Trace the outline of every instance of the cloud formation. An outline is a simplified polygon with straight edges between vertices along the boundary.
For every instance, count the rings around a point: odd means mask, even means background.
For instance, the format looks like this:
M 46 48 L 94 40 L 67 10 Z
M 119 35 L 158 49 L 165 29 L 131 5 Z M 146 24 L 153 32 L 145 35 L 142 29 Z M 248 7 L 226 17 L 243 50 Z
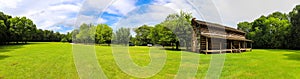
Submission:
M 300 4 L 300 0 L 276 0 L 278 1 L 270 0 L 153 0 L 149 1 L 133 0 L 4 0 L 0 2 L 0 11 L 10 15 L 17 16 L 25 16 L 33 20 L 37 27 L 41 29 L 53 30 L 65 33 L 69 31 L 74 28 L 74 25 L 82 23 L 105 23 L 113 27 L 121 26 L 131 27 L 135 27 L 140 26 L 144 24 L 154 25 L 159 23 L 164 20 L 167 15 L 171 13 L 178 12 L 181 10 L 193 13 L 193 16 L 201 20 L 218 23 L 229 26 L 236 27 L 237 22 L 246 21 L 252 21 L 262 15 L 267 15 L 273 12 L 278 11 L 286 13 L 292 10 L 292 9 L 296 4 Z
M 275 0 L 277 1 L 271 0 L 213 0 L 213 1 L 218 9 L 220 15 L 223 20 L 223 24 L 231 26 L 236 27 L 238 22 L 247 21 L 252 21 L 257 18 L 258 18 L 262 15 L 267 15 L 272 13 L 276 11 L 287 13 L 291 11 L 297 4 L 300 4 L 300 0 Z

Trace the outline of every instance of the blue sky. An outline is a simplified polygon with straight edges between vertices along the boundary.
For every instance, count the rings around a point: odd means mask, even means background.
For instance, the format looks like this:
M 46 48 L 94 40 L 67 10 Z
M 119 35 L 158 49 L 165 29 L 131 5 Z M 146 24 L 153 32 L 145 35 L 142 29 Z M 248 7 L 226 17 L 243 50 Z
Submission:
M 103 23 L 107 24 L 113 28 L 126 27 L 136 27 L 140 26 L 144 24 L 153 25 L 160 23 L 169 14 L 178 12 L 181 10 L 193 13 L 193 16 L 198 19 L 221 24 L 229 26 L 236 28 L 236 23 L 243 21 L 252 21 L 262 15 L 266 15 L 276 11 L 284 12 L 286 13 L 292 10 L 292 9 L 296 4 L 300 4 L 300 0 L 288 0 L 290 1 L 282 0 L 275 1 L 271 0 L 2 0 L 0 3 L 0 11 L 13 16 L 25 16 L 33 20 L 37 27 L 41 29 L 54 30 L 63 33 L 70 32 L 75 28 L 76 24 L 87 23 Z

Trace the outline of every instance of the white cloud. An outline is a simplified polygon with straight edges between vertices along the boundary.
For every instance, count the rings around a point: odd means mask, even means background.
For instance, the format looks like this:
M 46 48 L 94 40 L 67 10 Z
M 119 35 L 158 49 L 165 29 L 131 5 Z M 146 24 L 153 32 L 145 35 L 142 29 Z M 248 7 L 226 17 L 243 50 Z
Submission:
M 129 12 L 135 9 L 137 6 L 135 6 L 135 3 L 138 1 L 136 0 L 118 0 L 114 2 L 110 5 L 109 6 L 107 10 L 105 11 L 111 14 L 124 15 L 125 15 Z
M 86 0 L 84 4 L 82 0 L 2 0 L 0 3 L 0 10 L 5 13 L 14 16 L 25 16 L 33 20 L 35 24 L 37 24 L 38 28 L 52 30 L 60 30 L 64 29 L 60 25 L 66 25 L 66 27 L 70 27 L 75 24 L 78 24 L 86 22 L 89 23 L 102 23 L 111 22 L 110 19 L 97 18 L 96 15 L 105 9 L 106 12 L 120 16 L 125 16 L 128 18 L 117 17 L 120 21 L 118 25 L 125 24 L 127 26 L 132 26 L 136 27 L 144 24 L 148 24 L 153 25 L 163 21 L 168 14 L 174 12 L 178 12 L 181 10 L 193 13 L 193 16 L 198 19 L 230 26 L 235 27 L 238 22 L 245 21 L 251 21 L 263 15 L 269 14 L 275 11 L 280 11 L 286 13 L 292 10 L 295 5 L 300 3 L 300 0 L 280 0 L 276 1 L 272 0 L 212 0 L 154 0 L 154 3 L 150 4 L 151 6 L 147 12 L 143 14 L 134 14 L 135 10 L 139 7 L 134 4 L 138 1 L 136 0 Z M 112 24 L 114 27 L 118 24 Z M 93 15 L 92 11 L 96 12 Z
M 0 3 L 0 9 L 9 8 L 10 9 L 17 8 L 17 5 L 23 0 L 2 0 Z
M 119 27 L 135 28 L 145 24 L 148 25 L 154 25 L 159 23 L 165 20 L 166 16 L 170 15 L 168 14 L 177 13 L 174 10 L 163 6 L 151 5 L 147 5 L 149 6 L 144 6 L 137 8 L 131 12 L 129 12 L 127 16 L 125 18 L 121 18 L 120 21 L 115 24 L 117 26 L 113 26 L 114 29 L 121 28 Z M 141 14 L 140 11 L 143 11 Z
M 67 12 L 76 12 L 80 9 L 80 5 L 78 4 L 79 5 L 67 4 L 59 4 L 61 5 L 52 6 L 47 9 L 47 10 L 54 11 L 66 11 L 67 9 Z
M 50 6 L 45 9 L 38 12 L 25 14 L 26 17 L 26 15 L 30 18 L 39 26 L 39 28 L 43 29 L 54 30 L 63 30 L 59 28 L 55 25 L 70 25 L 70 22 L 65 22 L 68 21 L 73 21 L 74 17 L 75 19 L 76 14 L 79 10 L 80 9 L 80 5 L 63 4 L 58 5 Z M 73 16 L 70 16 L 71 15 Z M 54 28 L 55 27 L 57 28 Z
M 171 0 L 152 0 L 155 1 L 151 4 L 157 5 L 161 5 L 169 3 Z
M 262 15 L 267 15 L 273 12 L 278 11 L 286 13 L 292 10 L 292 9 L 296 4 L 300 4 L 300 0 L 287 0 L 289 1 L 284 0 L 280 0 L 276 1 L 272 0 L 166 0 L 168 1 L 162 0 L 155 0 L 155 4 L 162 5 L 173 9 L 177 11 L 177 12 L 181 10 L 185 11 L 192 12 L 194 17 L 201 20 L 218 23 L 221 24 L 233 27 L 236 27 L 237 23 L 243 21 L 252 21 Z
M 277 1 L 271 0 L 213 0 L 221 15 L 223 20 L 226 25 L 229 25 L 235 27 L 238 22 L 245 21 L 252 21 L 257 18 L 258 18 L 262 15 L 267 15 L 272 13 L 276 11 L 287 13 L 292 10 L 295 6 L 296 4 L 300 4 L 300 0 L 275 0 Z
M 107 7 L 109 5 L 114 1 L 116 0 L 85 0 L 85 3 L 82 3 L 86 6 L 83 6 L 89 9 L 93 8 L 96 9 L 103 9 Z
M 56 31 L 63 30 L 61 26 L 58 25 L 68 25 L 66 26 L 74 25 L 70 23 L 74 23 L 76 16 L 81 7 L 81 1 L 79 0 L 54 0 L 56 1 L 50 0 L 5 0 L 4 2 L 2 1 L 0 2 L 1 6 L 0 10 L 7 14 L 15 16 L 25 16 L 32 20 L 36 24 L 39 29 L 43 29 L 52 30 Z M 7 6 L 3 8 L 4 5 L 1 4 L 13 5 L 15 6 Z M 10 3 L 10 1 L 14 2 L 15 3 L 8 4 L 6 3 Z M 71 21 L 73 22 L 68 22 Z
M 153 4 L 155 5 L 159 5 L 163 6 L 168 7 L 176 11 L 176 12 L 180 12 L 181 10 L 183 11 L 192 13 L 193 16 L 198 19 L 206 21 L 215 22 L 220 22 L 221 20 L 217 12 L 217 10 L 213 4 L 211 0 L 165 0 L 167 1 L 161 0 L 155 0 Z
M 106 23 L 107 21 L 107 20 L 102 18 L 98 18 L 97 22 L 95 23 Z
M 149 25 L 153 25 L 157 24 L 161 22 L 170 14 L 174 13 L 179 12 L 182 10 L 187 12 L 191 12 L 195 18 L 199 19 L 212 21 L 216 19 L 215 17 L 219 17 L 217 19 L 219 23 L 220 19 L 219 15 L 218 15 L 215 6 L 214 9 L 214 11 L 211 11 L 213 8 L 203 9 L 202 9 L 199 11 L 196 10 L 195 7 L 205 8 L 213 6 L 213 5 L 208 4 L 200 6 L 193 6 L 189 3 L 192 3 L 185 0 L 156 0 L 147 8 L 137 8 L 128 13 L 129 14 L 125 17 L 127 18 L 121 18 L 119 22 L 113 25 L 117 25 L 112 27 L 117 28 L 118 28 L 118 26 L 135 28 L 136 27 L 146 24 Z M 139 9 L 144 10 L 145 10 L 146 13 L 139 14 Z M 212 1 L 202 1 L 202 4 L 208 3 Z M 201 17 L 204 15 L 206 15 L 206 17 Z M 197 13 L 199 12 L 202 12 L 202 14 Z M 194 2 L 197 1 L 199 0 L 194 0 Z M 214 13 L 209 13 L 211 12 L 216 12 Z

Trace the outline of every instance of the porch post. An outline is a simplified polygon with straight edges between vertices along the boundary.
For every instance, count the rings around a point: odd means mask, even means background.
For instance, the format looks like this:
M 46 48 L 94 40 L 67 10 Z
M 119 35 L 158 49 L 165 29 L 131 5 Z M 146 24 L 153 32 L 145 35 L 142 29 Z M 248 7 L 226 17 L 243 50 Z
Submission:
M 222 52 L 222 42 L 220 40 L 220 55 Z
M 206 36 L 206 49 L 205 53 L 207 54 L 208 50 L 208 38 Z
M 232 44 L 230 45 L 231 47 L 231 53 L 233 53 L 233 49 L 232 48 L 233 44 L 232 43 L 234 41 L 229 42 Z
M 240 40 L 239 42 L 239 52 L 241 52 L 240 47 L 241 49 Z
M 251 50 L 249 51 L 252 51 L 252 42 L 251 45 Z
M 244 49 L 246 52 L 246 42 L 244 40 Z

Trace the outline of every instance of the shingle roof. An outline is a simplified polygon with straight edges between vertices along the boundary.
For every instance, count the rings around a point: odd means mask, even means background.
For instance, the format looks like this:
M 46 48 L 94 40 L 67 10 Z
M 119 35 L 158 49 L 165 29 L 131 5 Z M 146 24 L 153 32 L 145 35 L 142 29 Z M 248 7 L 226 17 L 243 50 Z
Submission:
M 254 42 L 251 40 L 249 40 L 244 37 L 239 36 L 235 35 L 229 35 L 223 34 L 225 35 L 220 34 L 206 33 L 201 33 L 201 37 L 202 36 L 210 38 L 217 38 L 231 40 L 245 41 Z M 240 33 L 245 34 L 246 34 L 244 31 L 240 30 L 230 27 L 214 23 L 208 22 L 197 20 L 195 19 L 197 18 L 193 18 L 192 23 L 192 24 L 195 23 L 209 27 L 219 28 L 221 29 L 225 29 L 227 31 L 231 31 Z
M 223 29 L 232 31 L 241 33 L 245 34 L 245 32 L 241 30 L 236 29 L 231 27 L 226 26 L 214 23 L 208 22 L 197 20 L 195 20 L 196 23 L 210 27 L 214 27 Z

